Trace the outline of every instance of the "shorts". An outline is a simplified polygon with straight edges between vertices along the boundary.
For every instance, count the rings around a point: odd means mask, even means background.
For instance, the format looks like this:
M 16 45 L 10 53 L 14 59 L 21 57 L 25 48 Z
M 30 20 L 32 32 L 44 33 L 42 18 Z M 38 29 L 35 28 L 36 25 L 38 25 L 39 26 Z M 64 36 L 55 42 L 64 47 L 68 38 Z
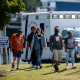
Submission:
M 17 57 L 20 58 L 21 56 L 22 51 L 14 50 L 13 51 L 13 57 Z
M 55 49 L 53 50 L 54 60 L 57 61 L 61 62 L 62 60 L 62 50 L 57 50 Z

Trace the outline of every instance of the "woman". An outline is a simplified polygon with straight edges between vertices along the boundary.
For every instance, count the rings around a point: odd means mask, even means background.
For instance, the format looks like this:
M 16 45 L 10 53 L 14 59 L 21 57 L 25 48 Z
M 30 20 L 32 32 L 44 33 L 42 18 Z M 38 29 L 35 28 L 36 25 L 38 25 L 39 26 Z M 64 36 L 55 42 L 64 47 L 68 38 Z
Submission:
M 42 52 L 43 48 L 45 44 L 45 41 L 43 40 L 45 40 L 43 36 L 42 34 L 41 36 L 41 28 L 39 28 L 41 27 L 37 28 L 37 34 L 34 35 L 33 38 L 31 45 L 31 53 L 33 48 L 34 47 L 36 55 L 36 68 L 39 69 L 37 68 L 42 68 L 40 55 Z M 46 47 L 47 49 L 47 44 Z
M 68 36 L 69 36 L 65 41 L 65 52 L 67 52 L 66 55 L 66 69 L 68 69 L 68 61 L 69 55 L 71 55 L 72 65 L 72 69 L 73 69 L 77 68 L 75 66 L 75 60 L 74 56 L 75 52 L 74 53 L 75 47 L 75 41 L 73 37 L 71 36 L 73 36 L 72 31 L 68 31 Z

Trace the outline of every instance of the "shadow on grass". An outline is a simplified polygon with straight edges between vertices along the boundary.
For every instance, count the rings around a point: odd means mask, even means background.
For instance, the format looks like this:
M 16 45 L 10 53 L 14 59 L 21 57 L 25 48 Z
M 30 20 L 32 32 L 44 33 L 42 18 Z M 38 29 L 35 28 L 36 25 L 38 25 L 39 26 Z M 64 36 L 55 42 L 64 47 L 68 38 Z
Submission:
M 32 71 L 34 69 L 31 67 L 29 68 L 25 68 L 17 70 L 14 71 L 19 71 L 23 70 L 28 71 Z
M 6 77 L 6 75 L 0 74 L 0 77 Z
M 24 68 L 19 70 L 21 70 L 32 69 L 34 68 L 30 67 L 28 68 Z
M 76 71 L 65 75 L 77 74 L 79 71 L 80 73 L 80 70 Z
M 45 68 L 53 67 L 53 65 L 48 65 L 50 66 L 46 66 Z
M 43 74 L 41 75 L 46 75 L 56 73 L 55 71 L 53 72 Z
M 63 72 L 67 70 L 66 68 L 64 69 L 59 71 L 59 72 Z
M 56 72 L 57 71 L 52 72 L 43 74 L 41 75 L 46 75 L 56 73 Z M 64 70 L 60 70 L 59 72 L 57 72 L 58 73 L 65 71 L 66 71 L 66 69 L 62 69 Z

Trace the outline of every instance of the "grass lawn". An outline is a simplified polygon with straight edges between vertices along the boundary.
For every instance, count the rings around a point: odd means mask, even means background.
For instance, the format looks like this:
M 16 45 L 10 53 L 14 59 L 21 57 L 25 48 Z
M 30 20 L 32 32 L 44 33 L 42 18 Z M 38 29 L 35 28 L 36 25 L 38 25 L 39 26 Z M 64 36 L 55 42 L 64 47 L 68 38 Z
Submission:
M 55 72 L 53 66 L 52 68 L 52 64 L 42 64 L 43 68 L 41 69 L 30 68 L 31 66 L 31 64 L 20 64 L 20 66 L 21 70 L 17 70 L 11 71 L 14 73 L 10 74 L 0 74 L 0 80 L 80 80 L 80 63 L 76 63 L 76 67 L 78 67 L 76 69 L 72 69 L 72 65 L 73 64 L 69 63 L 69 69 L 67 70 L 65 70 L 65 65 L 66 67 L 65 63 L 61 63 L 59 66 L 60 70 L 59 72 Z M 0 70 L 11 70 L 11 65 L 0 65 Z

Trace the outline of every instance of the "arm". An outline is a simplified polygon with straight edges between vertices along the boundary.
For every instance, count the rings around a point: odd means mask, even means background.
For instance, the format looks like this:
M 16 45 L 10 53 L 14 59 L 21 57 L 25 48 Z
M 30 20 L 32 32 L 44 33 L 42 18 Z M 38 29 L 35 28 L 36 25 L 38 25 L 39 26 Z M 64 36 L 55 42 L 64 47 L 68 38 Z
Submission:
M 50 41 L 49 39 L 50 43 L 49 41 L 50 50 L 52 51 L 52 40 L 50 35 Z
M 10 50 L 12 53 L 12 41 L 10 41 Z
M 12 48 L 13 44 L 12 46 L 13 38 L 13 34 L 10 39 L 10 50 L 12 53 Z
M 31 52 L 32 52 L 34 44 L 34 39 L 35 41 L 34 37 L 34 35 L 31 43 Z
M 65 52 L 67 52 L 67 49 L 65 44 Z
M 74 53 L 76 53 L 76 47 L 75 49 L 76 45 L 75 40 L 74 41 Z
M 30 41 L 30 35 L 28 35 L 27 40 L 27 44 L 26 51 L 28 51 L 30 43 L 29 39 Z
M 28 51 L 29 47 L 29 41 L 27 41 L 27 46 L 26 51 Z
M 65 42 L 64 49 L 65 47 L 65 52 L 67 52 L 67 39 L 65 39 L 65 40 L 64 44 Z
M 64 41 L 62 39 L 62 46 L 66 47 L 65 46 Z
M 23 52 L 23 41 L 24 43 L 23 37 L 21 37 L 21 41 L 22 45 L 21 44 L 22 48 L 22 54 Z

